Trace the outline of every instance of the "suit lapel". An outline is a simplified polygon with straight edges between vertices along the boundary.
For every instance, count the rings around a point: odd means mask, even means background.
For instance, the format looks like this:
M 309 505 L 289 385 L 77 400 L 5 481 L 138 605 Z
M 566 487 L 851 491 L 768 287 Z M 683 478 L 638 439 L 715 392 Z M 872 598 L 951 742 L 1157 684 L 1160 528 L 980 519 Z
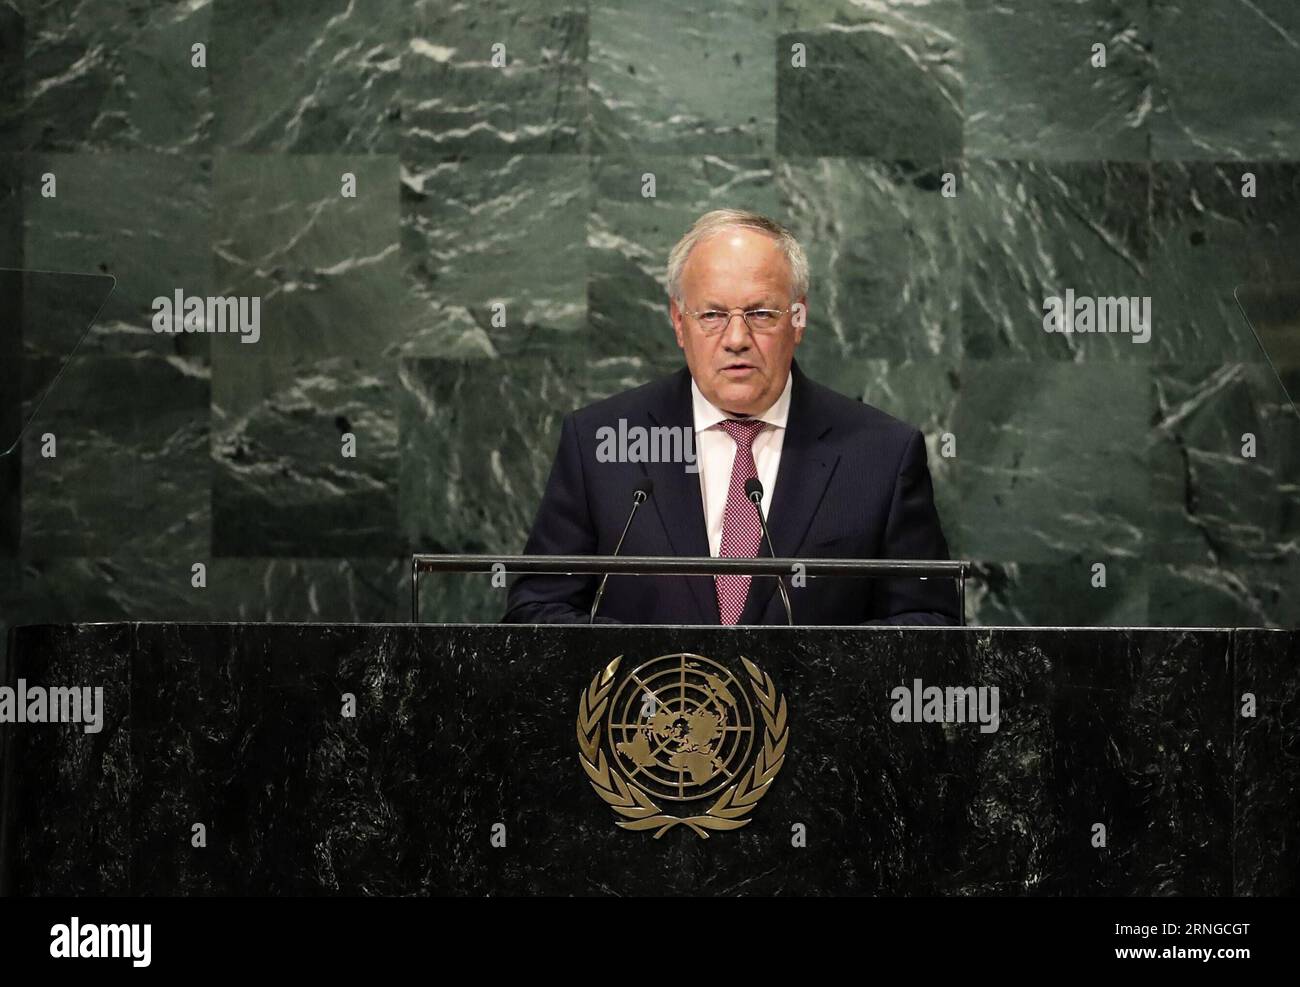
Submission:
M 768 520 L 770 533 L 777 557 L 797 557 L 838 460 L 838 454 L 827 452 L 822 440 L 832 427 L 832 421 L 820 406 L 799 367 L 795 363 L 790 370 L 793 376 L 790 408 Z M 777 589 L 775 578 L 757 577 L 752 581 L 746 604 L 739 620 L 740 624 L 759 623 Z M 759 554 L 763 557 L 772 557 L 764 541 Z M 782 606 L 780 615 L 782 624 L 785 618 Z
M 675 555 L 690 557 L 708 557 L 710 552 L 698 474 L 686 472 L 682 463 L 643 463 L 644 471 L 654 480 L 653 501 Z M 648 416 L 654 425 L 686 429 L 693 436 L 694 422 L 690 386 L 691 377 L 688 369 L 683 368 L 678 374 L 665 402 L 648 409 Z M 714 583 L 711 577 L 685 577 L 699 610 L 700 624 L 718 624 L 720 620 Z

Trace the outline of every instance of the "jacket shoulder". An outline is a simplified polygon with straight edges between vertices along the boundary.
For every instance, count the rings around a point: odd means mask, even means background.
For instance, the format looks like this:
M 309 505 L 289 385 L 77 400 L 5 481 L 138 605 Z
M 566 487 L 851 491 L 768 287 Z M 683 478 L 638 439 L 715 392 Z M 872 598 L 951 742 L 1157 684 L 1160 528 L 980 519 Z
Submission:
M 804 379 L 809 388 L 814 401 L 837 426 L 857 435 L 866 433 L 892 441 L 907 442 L 919 430 L 916 426 L 864 401 L 852 398 L 809 379 L 805 375 Z

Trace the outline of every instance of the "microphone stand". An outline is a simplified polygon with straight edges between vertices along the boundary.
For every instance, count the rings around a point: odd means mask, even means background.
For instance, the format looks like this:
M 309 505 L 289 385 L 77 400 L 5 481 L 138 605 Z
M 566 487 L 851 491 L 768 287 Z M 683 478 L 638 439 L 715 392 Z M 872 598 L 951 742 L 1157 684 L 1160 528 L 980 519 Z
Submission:
M 617 557 L 620 551 L 634 517 L 638 509 L 647 498 L 651 488 L 648 481 L 644 481 L 634 492 L 634 500 L 632 508 L 613 553 L 613 557 Z M 589 625 L 594 624 L 594 619 L 605 590 L 610 573 L 605 572 L 595 595 L 589 617 Z
M 753 477 L 746 485 L 746 491 L 749 498 L 754 505 L 759 519 L 763 535 L 772 558 L 777 558 L 764 514 L 762 510 L 761 503 L 763 492 L 761 481 Z M 788 625 L 794 626 L 791 603 L 782 577 L 778 575 L 776 578 L 780 594 L 787 617 Z

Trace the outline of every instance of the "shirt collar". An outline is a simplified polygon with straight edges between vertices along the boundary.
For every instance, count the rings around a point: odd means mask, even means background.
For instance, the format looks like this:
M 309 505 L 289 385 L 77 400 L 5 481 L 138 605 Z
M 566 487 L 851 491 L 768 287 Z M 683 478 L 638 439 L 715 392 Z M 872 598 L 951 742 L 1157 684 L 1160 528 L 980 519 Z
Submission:
M 705 398 L 693 378 L 691 384 L 695 433 L 698 433 L 714 426 L 723 421 L 733 417 L 715 406 Z M 764 412 L 751 417 L 784 429 L 787 425 L 793 378 L 793 373 L 789 373 L 783 390 L 774 403 Z

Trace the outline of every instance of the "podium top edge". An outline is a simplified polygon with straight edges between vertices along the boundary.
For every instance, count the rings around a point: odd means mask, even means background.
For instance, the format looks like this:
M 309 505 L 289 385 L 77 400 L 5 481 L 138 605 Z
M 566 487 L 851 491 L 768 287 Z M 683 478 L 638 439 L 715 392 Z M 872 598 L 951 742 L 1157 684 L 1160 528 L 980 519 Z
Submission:
M 932 559 L 795 558 L 774 557 L 558 555 L 422 554 L 409 555 L 412 572 L 472 573 L 555 574 L 612 574 L 636 576 L 663 575 L 712 575 L 735 573 L 780 577 L 798 571 L 809 577 L 848 576 L 913 576 L 952 579 L 973 574 L 973 564 L 968 560 Z
M 786 633 L 805 631 L 918 631 L 976 633 L 996 631 L 1001 632 L 1083 631 L 1113 633 L 1130 632 L 1219 632 L 1295 633 L 1296 629 L 1250 626 L 1084 625 L 903 625 L 782 625 L 653 624 L 505 623 L 380 621 L 211 621 L 119 620 L 21 624 L 10 625 L 11 632 L 48 628 L 113 628 L 173 626 L 182 627 L 299 627 L 334 628 L 496 628 L 510 630 L 526 630 L 581 627 L 591 631 L 614 632 L 630 629 L 643 630 L 708 630 L 724 632 L 756 631 Z

